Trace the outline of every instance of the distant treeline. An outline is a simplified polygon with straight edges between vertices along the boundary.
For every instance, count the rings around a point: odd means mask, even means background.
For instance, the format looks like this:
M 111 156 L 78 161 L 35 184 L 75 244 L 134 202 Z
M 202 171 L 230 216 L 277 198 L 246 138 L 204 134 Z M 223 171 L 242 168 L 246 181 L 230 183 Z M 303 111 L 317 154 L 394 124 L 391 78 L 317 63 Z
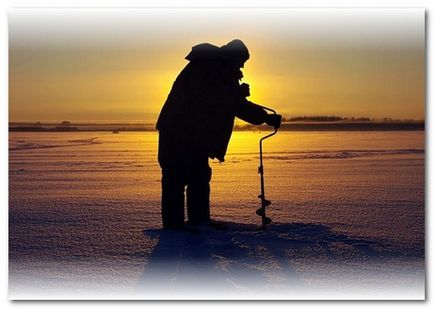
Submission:
M 25 132 L 64 132 L 79 131 L 77 127 L 65 126 L 64 127 L 58 126 L 52 128 L 48 128 L 40 126 L 11 126 L 13 127 L 9 127 L 9 131 L 16 132 L 20 132 L 18 131 Z
M 371 121 L 371 119 L 367 117 L 360 117 L 358 118 L 354 117 L 350 117 L 330 116 L 299 116 L 297 117 L 286 118 L 284 117 L 282 118 L 282 122 L 286 122 L 305 121 L 326 122 L 347 121 Z
M 389 118 L 346 117 L 334 116 L 298 116 L 300 117 L 282 118 L 282 124 L 279 130 L 286 131 L 343 131 L 347 130 L 354 131 L 359 131 L 406 130 L 425 130 L 425 122 L 416 120 L 396 120 Z M 9 132 L 73 132 L 78 131 L 82 132 L 91 131 L 111 131 L 115 133 L 133 131 L 156 131 L 155 124 L 146 124 L 142 123 L 128 124 L 121 124 L 73 123 L 67 121 L 63 121 L 59 124 L 35 122 L 37 123 L 10 122 L 9 127 Z M 233 130 L 242 131 L 267 131 L 271 128 L 264 124 L 259 126 L 247 124 L 236 124 Z
M 343 121 L 339 122 L 284 122 L 279 129 L 281 131 L 421 131 L 425 130 L 425 126 L 424 122 L 382 122 L 362 121 L 346 122 Z M 250 124 L 242 126 L 235 126 L 235 130 L 240 131 L 270 131 L 270 127 L 266 125 L 255 126 Z
M 357 117 L 352 117 L 330 116 L 299 116 L 295 117 L 289 117 L 291 118 L 282 117 L 282 122 L 336 122 L 340 121 L 359 122 L 391 122 L 395 123 L 402 122 L 421 122 L 420 120 L 406 119 L 396 119 L 384 117 L 384 118 Z
M 115 132 L 124 131 L 156 131 L 155 127 L 146 127 L 142 126 L 130 127 L 125 126 L 120 128 L 111 128 L 109 125 L 105 126 L 99 125 L 95 126 L 89 125 L 84 126 L 86 127 L 58 127 L 60 126 L 53 127 L 31 126 L 9 126 L 9 131 L 12 132 L 72 132 L 77 131 L 82 132 L 105 131 L 111 131 Z

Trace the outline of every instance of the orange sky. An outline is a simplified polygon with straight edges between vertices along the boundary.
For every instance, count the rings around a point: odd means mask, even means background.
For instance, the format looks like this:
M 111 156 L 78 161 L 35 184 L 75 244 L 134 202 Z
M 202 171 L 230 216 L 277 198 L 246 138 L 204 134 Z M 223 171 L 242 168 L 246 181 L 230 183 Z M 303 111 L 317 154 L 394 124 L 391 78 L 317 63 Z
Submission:
M 286 116 L 313 115 L 332 115 L 423 119 L 425 115 L 425 72 L 424 11 L 420 9 L 351 9 L 183 9 L 57 10 L 12 10 L 9 15 L 10 50 L 9 59 L 10 121 L 47 121 L 154 122 L 177 74 L 187 63 L 184 58 L 195 44 L 206 42 L 222 45 L 235 38 L 242 39 L 249 48 L 251 56 L 244 69 L 245 81 L 251 84 L 252 101 L 275 108 Z

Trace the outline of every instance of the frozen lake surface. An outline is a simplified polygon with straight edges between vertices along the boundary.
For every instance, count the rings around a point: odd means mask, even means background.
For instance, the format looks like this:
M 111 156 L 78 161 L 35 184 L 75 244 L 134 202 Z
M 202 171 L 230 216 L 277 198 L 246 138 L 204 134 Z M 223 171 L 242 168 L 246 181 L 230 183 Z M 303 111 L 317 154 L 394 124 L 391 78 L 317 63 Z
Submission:
M 266 195 L 273 202 L 267 214 L 273 221 L 266 232 L 254 230 L 261 220 L 254 212 L 259 207 L 258 140 L 265 133 L 234 132 L 224 164 L 210 161 L 213 172 L 211 187 L 212 217 L 229 223 L 229 232 L 214 231 L 203 228 L 200 235 L 160 231 L 160 170 L 157 160 L 157 132 L 123 132 L 116 134 L 103 132 L 47 133 L 14 132 L 9 134 L 9 247 L 10 297 L 16 299 L 96 298 L 179 299 L 205 298 L 244 299 L 424 299 L 424 202 L 425 188 L 424 131 L 370 132 L 281 132 L 264 143 L 264 156 Z

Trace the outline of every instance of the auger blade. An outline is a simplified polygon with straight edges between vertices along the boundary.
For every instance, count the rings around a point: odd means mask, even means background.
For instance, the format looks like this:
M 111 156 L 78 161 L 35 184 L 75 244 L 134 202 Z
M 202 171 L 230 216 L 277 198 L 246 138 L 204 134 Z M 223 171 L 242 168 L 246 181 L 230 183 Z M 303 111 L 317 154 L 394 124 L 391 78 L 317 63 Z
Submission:
M 259 197 L 263 202 L 264 206 L 268 206 L 271 205 L 271 201 L 267 200 L 262 198 L 262 195 L 258 195 L 258 199 Z
M 273 221 L 270 218 L 266 217 L 263 216 L 265 216 L 263 208 L 260 208 L 256 210 L 256 214 L 261 217 L 265 217 L 264 218 L 265 222 L 265 224 L 269 224 Z

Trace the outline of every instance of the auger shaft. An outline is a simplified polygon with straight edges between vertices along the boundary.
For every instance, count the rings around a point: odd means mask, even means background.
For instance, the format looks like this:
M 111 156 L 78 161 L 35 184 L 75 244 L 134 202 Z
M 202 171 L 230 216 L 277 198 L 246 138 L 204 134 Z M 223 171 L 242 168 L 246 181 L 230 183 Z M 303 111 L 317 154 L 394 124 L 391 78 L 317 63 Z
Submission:
M 260 229 L 264 230 L 266 229 L 266 225 L 271 223 L 272 220 L 270 218 L 266 217 L 266 207 L 270 205 L 271 201 L 267 200 L 265 196 L 264 172 L 263 161 L 263 148 L 262 144 L 264 140 L 276 134 L 277 132 L 277 127 L 275 127 L 273 132 L 261 138 L 259 142 L 260 158 L 260 164 L 258 168 L 258 172 L 260 175 L 260 179 L 261 191 L 259 196 L 257 197 L 261 199 L 261 208 L 259 208 L 256 212 L 260 217 L 261 215 L 262 223 L 261 227 Z M 264 107 L 263 108 L 272 112 L 276 115 L 276 112 L 270 108 Z

